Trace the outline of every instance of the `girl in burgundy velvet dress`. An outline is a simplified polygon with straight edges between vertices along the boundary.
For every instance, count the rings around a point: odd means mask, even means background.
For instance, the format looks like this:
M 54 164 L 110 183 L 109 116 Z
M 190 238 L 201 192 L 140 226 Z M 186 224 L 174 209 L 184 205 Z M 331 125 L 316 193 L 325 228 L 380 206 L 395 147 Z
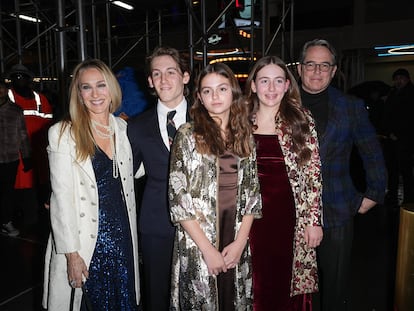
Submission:
M 270 310 L 306 310 L 311 307 L 311 293 L 318 290 L 316 255 L 315 249 L 322 239 L 321 216 L 321 181 L 319 152 L 314 122 L 309 112 L 301 106 L 299 90 L 294 78 L 281 59 L 273 56 L 268 56 L 259 60 L 253 68 L 246 83 L 246 93 L 248 97 L 252 123 L 257 149 L 258 172 L 263 202 L 263 218 L 254 221 L 250 234 L 252 256 L 254 307 L 255 311 Z

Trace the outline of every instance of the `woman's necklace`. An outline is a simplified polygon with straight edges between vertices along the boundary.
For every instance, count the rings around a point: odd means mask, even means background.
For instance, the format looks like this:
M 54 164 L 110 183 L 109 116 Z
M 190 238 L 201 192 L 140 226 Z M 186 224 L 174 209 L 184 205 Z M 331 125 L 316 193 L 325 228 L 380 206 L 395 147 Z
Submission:
M 109 138 L 110 142 L 110 146 L 112 155 L 112 160 L 113 176 L 115 179 L 119 177 L 118 171 L 118 167 L 117 158 L 114 140 L 114 132 L 115 134 L 114 126 L 111 118 L 108 126 L 102 124 L 92 119 L 91 121 L 92 127 L 97 135 L 102 138 L 105 139 Z M 100 128 L 104 129 L 106 131 L 102 131 Z

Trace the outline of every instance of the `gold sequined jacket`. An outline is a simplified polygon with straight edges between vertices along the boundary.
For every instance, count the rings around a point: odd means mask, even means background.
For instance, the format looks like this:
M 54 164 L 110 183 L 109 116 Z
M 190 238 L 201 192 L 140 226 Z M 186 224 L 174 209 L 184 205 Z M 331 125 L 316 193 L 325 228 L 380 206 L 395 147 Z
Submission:
M 219 236 L 217 219 L 218 209 L 217 203 L 218 197 L 218 160 L 216 156 L 201 154 L 196 151 L 192 124 L 186 122 L 177 132 L 171 152 L 169 187 L 170 210 L 172 222 L 177 226 L 173 258 L 172 271 L 171 310 L 219 310 L 216 277 L 208 275 L 208 270 L 200 251 L 192 239 L 180 225 L 180 221 L 187 220 L 197 220 L 209 241 L 218 248 L 219 242 L 217 237 Z M 235 227 L 235 234 L 237 235 L 244 215 L 253 214 L 255 218 L 260 218 L 262 205 L 257 172 L 256 154 L 255 149 L 248 158 L 238 158 L 238 186 Z M 235 269 L 235 305 L 237 310 L 252 310 L 252 285 L 251 256 L 249 242 L 246 246 Z

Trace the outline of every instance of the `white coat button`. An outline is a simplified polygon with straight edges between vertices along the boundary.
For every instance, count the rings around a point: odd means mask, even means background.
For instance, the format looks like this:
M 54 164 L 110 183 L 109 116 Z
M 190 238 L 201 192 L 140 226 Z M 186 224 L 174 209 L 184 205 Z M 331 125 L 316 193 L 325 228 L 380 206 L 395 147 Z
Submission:
M 84 217 L 85 215 L 86 214 L 82 212 L 81 214 L 80 212 L 80 217 Z

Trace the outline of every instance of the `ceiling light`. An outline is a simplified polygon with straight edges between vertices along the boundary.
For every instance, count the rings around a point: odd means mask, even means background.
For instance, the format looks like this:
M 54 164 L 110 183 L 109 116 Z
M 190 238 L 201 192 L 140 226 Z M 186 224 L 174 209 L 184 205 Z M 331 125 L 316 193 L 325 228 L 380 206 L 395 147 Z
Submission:
M 224 58 L 220 58 L 214 59 L 209 62 L 211 64 L 222 62 L 247 62 L 252 60 L 251 57 L 226 57 Z M 255 61 L 258 59 L 255 57 L 254 56 L 253 61 Z
M 10 16 L 15 17 L 17 17 L 23 20 L 32 22 L 37 23 L 35 22 L 40 23 L 41 23 L 41 20 L 34 17 L 33 17 L 26 15 L 21 14 L 17 15 L 13 13 L 11 14 L 10 15 Z
M 409 55 L 413 55 L 414 53 L 414 44 L 407 44 L 405 45 L 400 45 L 380 46 L 374 47 L 375 50 L 379 51 L 383 51 L 383 53 L 378 53 L 377 56 L 394 56 Z
M 235 54 L 239 54 L 240 52 L 241 51 L 237 48 L 234 48 L 236 49 L 224 51 L 210 52 L 207 53 L 207 56 L 222 56 Z M 203 55 L 203 52 L 197 51 L 196 52 L 197 56 L 199 56 Z
M 414 53 L 414 45 L 409 45 L 409 46 L 394 48 L 388 50 L 388 53 L 395 55 L 413 55 Z
M 122 1 L 114 1 L 112 2 L 113 4 L 128 10 L 134 10 L 134 7 L 133 6 L 126 3 Z

